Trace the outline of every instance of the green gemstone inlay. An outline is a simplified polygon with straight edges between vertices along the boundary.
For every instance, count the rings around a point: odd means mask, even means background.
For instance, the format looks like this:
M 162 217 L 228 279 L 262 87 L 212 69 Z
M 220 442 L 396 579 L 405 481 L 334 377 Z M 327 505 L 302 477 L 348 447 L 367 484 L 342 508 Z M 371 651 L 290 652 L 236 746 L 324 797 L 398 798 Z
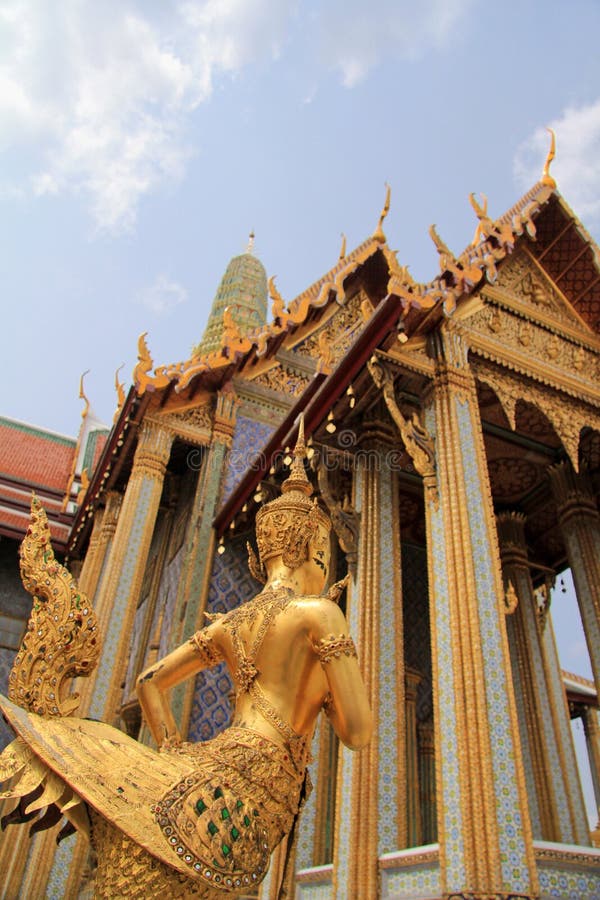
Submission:
M 208 808 L 202 799 L 199 799 L 196 803 L 196 811 L 198 815 L 200 815 Z
M 210 820 L 207 827 L 209 832 L 211 836 L 213 836 L 217 833 L 218 829 L 214 822 Z
M 247 814 L 246 816 L 245 814 L 243 821 L 247 828 L 250 824 L 250 819 Z
M 240 834 L 239 830 L 235 827 L 234 826 L 231 830 L 231 836 L 234 841 L 237 840 Z
M 219 787 L 215 789 L 214 794 L 214 799 L 218 799 L 224 796 L 221 788 Z
M 228 856 L 231 851 L 229 847 L 225 844 L 223 842 L 222 847 L 222 851 L 224 855 L 224 856 Z
M 230 814 L 227 808 L 228 807 L 224 807 L 221 812 L 222 818 L 224 820 L 228 819 L 230 816 Z
M 241 800 L 237 800 L 236 805 L 236 807 L 238 810 L 242 808 L 243 804 Z

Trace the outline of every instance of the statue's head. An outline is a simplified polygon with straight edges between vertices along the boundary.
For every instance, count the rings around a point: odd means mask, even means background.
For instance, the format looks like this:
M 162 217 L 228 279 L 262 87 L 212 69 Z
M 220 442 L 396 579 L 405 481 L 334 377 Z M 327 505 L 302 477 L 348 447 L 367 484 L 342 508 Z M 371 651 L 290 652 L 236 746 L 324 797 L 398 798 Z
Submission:
M 261 508 L 256 517 L 256 537 L 259 554 L 259 562 L 250 551 L 250 567 L 253 575 L 263 581 L 276 561 L 280 563 L 294 571 L 309 561 L 326 576 L 329 565 L 329 535 L 331 524 L 329 517 L 318 505 L 316 499 L 311 499 L 313 490 L 304 468 L 304 459 L 306 455 L 302 421 L 289 477 L 282 484 L 281 495 Z

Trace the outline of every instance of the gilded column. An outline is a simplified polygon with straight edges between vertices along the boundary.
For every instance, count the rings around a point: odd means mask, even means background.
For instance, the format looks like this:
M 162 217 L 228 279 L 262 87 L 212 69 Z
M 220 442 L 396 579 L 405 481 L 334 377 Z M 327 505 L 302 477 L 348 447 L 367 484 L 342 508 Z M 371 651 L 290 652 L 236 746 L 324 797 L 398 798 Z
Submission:
M 598 719 L 598 713 L 596 709 L 592 707 L 584 707 L 582 715 L 590 768 L 594 790 L 595 799 L 598 810 L 600 810 L 600 727 Z
M 377 897 L 378 857 L 406 845 L 406 813 L 403 789 L 406 781 L 402 605 L 397 476 L 390 468 L 384 451 L 359 453 L 355 471 L 354 505 L 360 515 L 359 554 L 357 578 L 349 593 L 347 612 L 350 630 L 357 640 L 359 659 L 373 714 L 374 732 L 369 745 L 355 755 L 340 745 L 334 850 L 334 897 L 339 898 Z
M 28 830 L 22 827 L 17 828 L 9 825 L 0 838 L 0 871 L 2 875 L 0 882 L 0 900 L 11 900 L 19 896 L 19 892 L 27 866 L 28 855 L 32 850 L 32 840 L 29 836 Z M 0 809 L 1 815 L 5 814 L 14 807 L 14 801 L 4 801 Z M 33 841 L 40 840 L 39 834 Z
M 419 782 L 422 834 L 421 839 L 423 845 L 437 842 L 437 817 L 436 796 L 435 763 L 434 731 L 432 722 L 420 722 L 417 727 L 419 760 Z
M 100 536 L 105 509 L 98 509 L 95 515 L 90 538 L 86 554 L 81 567 L 77 580 L 80 590 L 93 598 L 93 590 L 90 592 L 91 575 L 97 568 L 97 561 L 100 543 Z M 71 575 L 73 573 L 72 566 L 70 566 Z
M 89 706 L 89 716 L 115 724 L 121 697 L 121 686 L 125 673 L 136 607 L 145 569 L 173 438 L 172 433 L 158 423 L 148 419 L 141 426 L 132 469 L 122 504 L 109 557 L 96 603 L 99 614 L 99 626 L 104 628 L 102 653 L 95 680 L 94 693 Z
M 169 645 L 174 648 L 187 639 L 197 630 L 205 624 L 204 618 L 215 547 L 214 531 L 212 525 L 217 509 L 223 475 L 225 470 L 227 452 L 231 445 L 238 401 L 234 391 L 223 391 L 218 393 L 211 444 L 204 455 L 186 538 L 187 551 L 186 555 L 187 563 L 183 573 L 177 599 Z M 194 690 L 193 679 L 173 690 L 171 698 L 173 713 L 183 734 L 187 733 Z
M 421 837 L 422 830 L 421 825 L 418 751 L 416 707 L 418 687 L 422 679 L 421 674 L 412 668 L 405 669 L 406 693 L 406 764 L 407 768 L 406 777 L 407 836 L 407 847 L 419 846 L 422 842 Z
M 589 843 L 589 838 L 570 726 L 570 720 L 558 662 L 546 648 L 545 629 L 551 627 L 538 605 L 531 580 L 524 532 L 525 518 L 518 513 L 504 513 L 498 516 L 498 532 L 506 591 L 514 592 L 516 605 L 512 614 L 506 617 L 525 768 L 529 789 L 530 812 L 535 836 L 540 839 L 570 843 Z
M 597 691 L 600 692 L 600 518 L 591 483 L 585 471 L 577 474 L 569 462 L 563 462 L 549 470 L 550 480 L 558 508 L 559 520 L 569 563 L 572 573 Z
M 88 557 L 92 549 L 88 549 L 79 584 L 93 606 L 97 617 L 99 633 L 104 637 L 110 616 L 112 598 L 100 589 L 110 554 L 121 507 L 123 495 L 116 491 L 110 491 L 106 493 L 104 510 L 100 519 L 101 524 L 95 549 L 88 565 Z M 97 673 L 93 673 L 91 677 L 79 680 L 77 687 L 80 693 L 80 706 L 78 711 L 79 715 L 87 715 L 90 702 L 94 689 Z
M 100 582 L 112 544 L 120 511 L 123 495 L 116 490 L 106 492 L 104 509 L 97 514 L 92 536 L 81 574 L 79 584 L 94 606 L 97 616 L 104 616 L 104 622 L 107 618 L 107 611 L 98 608 L 96 596 Z M 97 522 L 100 522 L 95 547 L 92 542 L 97 531 Z
M 440 874 L 443 898 L 467 895 L 471 898 L 535 897 L 539 893 L 504 619 L 504 595 L 495 523 L 475 382 L 467 357 L 467 347 L 458 328 L 447 321 L 434 335 L 429 349 L 435 361 L 435 373 L 425 412 L 425 430 L 435 437 L 436 485 L 425 483 L 432 656 Z

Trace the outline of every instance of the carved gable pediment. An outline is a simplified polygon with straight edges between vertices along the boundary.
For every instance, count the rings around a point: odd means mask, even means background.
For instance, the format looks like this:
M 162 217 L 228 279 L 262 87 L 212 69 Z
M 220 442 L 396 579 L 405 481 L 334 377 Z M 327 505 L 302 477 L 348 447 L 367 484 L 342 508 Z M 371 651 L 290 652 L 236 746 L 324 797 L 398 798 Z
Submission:
M 163 425 L 168 427 L 172 432 L 182 439 L 195 443 L 206 444 L 210 439 L 213 427 L 214 403 L 210 400 L 194 405 L 176 406 L 168 407 L 163 411 L 155 412 L 152 417 Z
M 293 347 L 294 352 L 300 356 L 313 359 L 317 364 L 317 371 L 330 372 L 345 355 L 372 314 L 373 308 L 365 292 L 360 291 L 344 304 L 339 306 L 334 313 L 323 325 Z
M 491 291 L 486 288 L 485 293 L 488 299 L 507 302 L 511 306 L 518 305 L 522 311 L 527 313 L 534 319 L 543 321 L 554 320 L 570 327 L 586 335 L 590 335 L 590 329 L 547 275 L 522 247 L 500 267 L 497 280 Z

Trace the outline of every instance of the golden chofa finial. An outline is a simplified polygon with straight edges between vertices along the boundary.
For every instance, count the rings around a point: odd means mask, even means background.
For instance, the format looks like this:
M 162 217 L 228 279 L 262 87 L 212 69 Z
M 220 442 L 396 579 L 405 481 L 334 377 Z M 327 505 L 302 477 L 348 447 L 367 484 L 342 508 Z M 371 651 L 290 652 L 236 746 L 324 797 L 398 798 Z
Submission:
M 246 253 L 253 255 L 254 249 L 255 234 L 253 228 L 249 234 L 248 245 L 247 243 Z
M 294 457 L 290 469 L 290 474 L 282 485 L 282 493 L 287 493 L 294 490 L 300 491 L 307 496 L 311 496 L 313 489 L 307 477 L 304 466 L 304 460 L 307 456 L 304 431 L 304 415 L 300 415 L 298 435 L 294 452 Z
M 346 247 L 347 245 L 346 236 L 343 232 L 341 235 L 342 241 L 339 256 L 339 261 L 343 260 L 346 256 Z
M 555 189 L 557 185 L 555 179 L 550 174 L 550 165 L 556 154 L 556 138 L 554 130 L 550 128 L 545 128 L 551 136 L 550 148 L 544 165 L 541 180 L 542 184 L 551 188 Z
M 117 368 L 115 375 L 114 384 L 117 395 L 117 406 L 114 414 L 113 421 L 115 423 L 124 404 L 125 400 L 124 384 L 120 382 L 118 377 L 120 370 L 124 367 L 124 363 Z
M 118 408 L 122 407 L 125 401 L 124 384 L 120 382 L 118 376 L 120 371 L 124 366 L 123 362 L 117 369 L 115 373 L 115 379 L 114 383 L 117 396 Z
M 90 403 L 85 393 L 84 388 L 84 379 L 85 375 L 89 374 L 90 370 L 86 370 L 80 377 L 79 394 L 80 399 L 84 400 L 85 404 L 84 408 L 81 414 L 83 420 L 86 418 L 90 407 Z
M 386 193 L 384 206 L 380 215 L 377 227 L 373 235 L 374 239 L 381 243 L 386 243 L 386 238 L 383 229 L 383 222 L 389 213 L 391 197 L 391 186 L 386 182 L 385 185 L 386 189 Z

